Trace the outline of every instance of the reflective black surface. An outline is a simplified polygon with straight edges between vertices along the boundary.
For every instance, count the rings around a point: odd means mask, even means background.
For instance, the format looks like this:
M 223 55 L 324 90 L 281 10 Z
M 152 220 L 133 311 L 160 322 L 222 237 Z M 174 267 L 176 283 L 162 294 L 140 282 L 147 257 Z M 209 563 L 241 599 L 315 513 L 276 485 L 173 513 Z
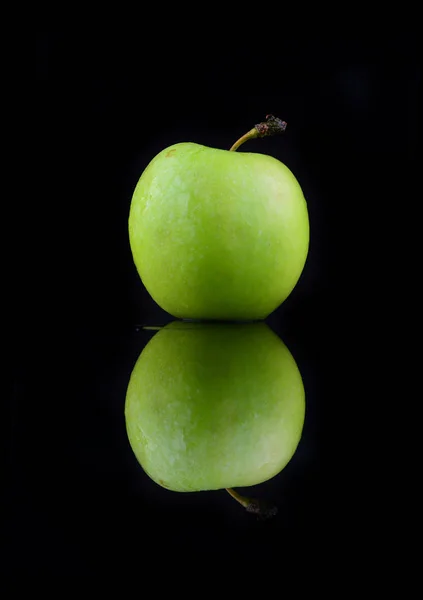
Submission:
M 330 357 L 317 329 L 280 327 L 273 328 L 281 337 L 294 357 L 302 376 L 306 395 L 306 417 L 301 441 L 292 459 L 281 473 L 265 483 L 237 491 L 277 505 L 279 514 L 264 522 L 249 514 L 224 491 L 178 493 L 161 488 L 143 472 L 129 445 L 124 418 L 125 395 L 133 367 L 144 347 L 157 332 L 135 328 L 111 329 L 106 327 L 64 331 L 42 348 L 29 344 L 28 362 L 37 353 L 36 370 L 30 364 L 22 365 L 23 372 L 13 411 L 13 455 L 15 470 L 14 507 L 16 512 L 15 535 L 12 550 L 32 572 L 53 570 L 62 574 L 101 572 L 105 567 L 119 571 L 142 560 L 148 547 L 149 560 L 158 555 L 165 561 L 178 561 L 182 553 L 188 553 L 192 560 L 218 552 L 220 561 L 231 561 L 238 552 L 258 553 L 258 544 L 265 544 L 257 561 L 275 560 L 274 545 L 280 536 L 288 543 L 308 544 L 317 542 L 323 534 L 322 516 L 328 497 L 322 453 L 325 435 L 323 421 L 331 392 L 325 383 L 323 365 Z
M 371 500 L 371 490 L 386 464 L 381 443 L 375 460 L 365 439 L 380 435 L 379 421 L 389 394 L 381 394 L 379 386 L 389 368 L 376 366 L 387 335 L 380 308 L 396 302 L 407 276 L 407 265 L 393 269 L 402 276 L 392 281 L 392 270 L 405 234 L 400 223 L 404 216 L 397 208 L 413 195 L 410 182 L 417 146 L 417 89 L 419 81 L 415 39 L 410 27 L 325 36 L 318 29 L 306 39 L 287 29 L 277 42 L 253 40 L 224 52 L 201 45 L 201 69 L 194 60 L 191 40 L 176 43 L 164 62 L 146 44 L 127 35 L 122 42 L 105 32 L 67 33 L 55 31 L 38 36 L 39 138 L 46 141 L 37 153 L 39 168 L 40 224 L 36 230 L 40 252 L 30 247 L 24 264 L 15 265 L 22 285 L 14 339 L 12 402 L 9 415 L 11 478 L 6 490 L 6 571 L 14 579 L 59 577 L 64 581 L 110 577 L 147 580 L 160 564 L 156 586 L 173 566 L 184 579 L 186 573 L 226 573 L 275 573 L 282 580 L 283 565 L 344 565 L 354 539 L 369 553 L 374 539 L 386 539 L 374 531 L 380 505 Z M 276 503 L 277 516 L 261 522 L 223 491 L 178 494 L 159 487 L 142 470 L 129 446 L 124 419 L 125 394 L 135 361 L 155 332 L 142 326 L 162 326 L 174 319 L 153 303 L 136 274 L 128 244 L 127 221 L 131 195 L 142 170 L 158 151 L 179 140 L 226 148 L 270 112 L 289 122 L 284 137 L 250 141 L 248 151 L 269 153 L 288 165 L 301 183 L 308 203 L 311 233 L 309 258 L 299 283 L 287 301 L 266 320 L 294 356 L 302 376 L 306 394 L 306 415 L 302 439 L 291 461 L 279 475 L 251 490 L 253 495 Z M 377 412 L 376 426 L 370 425 L 370 413 Z M 28 262 L 35 277 L 27 278 Z

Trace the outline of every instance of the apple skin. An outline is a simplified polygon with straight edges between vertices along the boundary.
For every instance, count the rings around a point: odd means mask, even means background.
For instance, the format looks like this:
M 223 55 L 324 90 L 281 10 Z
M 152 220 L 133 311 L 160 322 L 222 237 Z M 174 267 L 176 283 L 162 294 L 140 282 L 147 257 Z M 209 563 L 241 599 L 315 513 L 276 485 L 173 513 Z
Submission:
M 135 457 L 149 477 L 162 487 L 179 492 L 203 491 L 256 485 L 273 477 L 285 467 L 292 457 L 301 438 L 305 416 L 305 394 L 302 379 L 296 362 L 284 343 L 264 322 L 241 324 L 173 322 L 161 330 L 147 343 L 134 366 L 127 389 L 125 411 L 127 435 Z
M 191 143 L 179 143 L 162 150 L 148 165 L 139 180 L 133 194 L 129 216 L 129 239 L 134 262 L 145 288 L 160 307 L 173 316 L 179 318 L 217 320 L 257 320 L 266 318 L 287 298 L 297 283 L 305 265 L 309 246 L 309 223 L 307 205 L 299 183 L 289 169 L 283 163 L 268 155 L 222 150 Z

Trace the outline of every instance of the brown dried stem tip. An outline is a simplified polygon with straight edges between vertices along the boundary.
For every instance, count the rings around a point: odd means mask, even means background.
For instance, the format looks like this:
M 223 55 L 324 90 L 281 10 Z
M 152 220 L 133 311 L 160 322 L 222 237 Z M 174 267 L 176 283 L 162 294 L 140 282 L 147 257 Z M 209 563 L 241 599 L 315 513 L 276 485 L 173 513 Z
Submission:
M 265 121 L 255 125 L 255 127 L 238 139 L 229 150 L 232 151 L 236 151 L 242 144 L 250 139 L 282 134 L 286 129 L 287 123 L 272 115 L 267 115 Z
M 262 137 L 276 135 L 283 133 L 286 130 L 287 124 L 286 122 L 272 115 L 266 115 L 266 121 L 255 125 L 255 127 L 258 133 L 257 137 Z

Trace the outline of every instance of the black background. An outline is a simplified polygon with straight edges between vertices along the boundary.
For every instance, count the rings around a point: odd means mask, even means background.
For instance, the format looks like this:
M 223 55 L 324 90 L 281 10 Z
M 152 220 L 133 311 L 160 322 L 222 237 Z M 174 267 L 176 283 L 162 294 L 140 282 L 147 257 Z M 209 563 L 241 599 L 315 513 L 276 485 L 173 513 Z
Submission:
M 289 557 L 313 564 L 340 564 L 360 530 L 365 532 L 367 550 L 373 537 L 362 521 L 369 513 L 367 478 L 359 417 L 372 392 L 371 366 L 359 357 L 375 337 L 380 318 L 378 289 L 385 286 L 403 233 L 397 207 L 407 198 L 410 167 L 414 164 L 417 144 L 419 70 L 413 26 L 334 32 L 316 28 L 306 35 L 288 27 L 252 34 L 244 28 L 237 34 L 196 32 L 187 25 L 170 36 L 145 23 L 139 33 L 87 28 L 38 32 L 36 47 L 36 97 L 39 132 L 37 193 L 43 201 L 37 249 L 40 253 L 33 279 L 27 282 L 25 318 L 17 355 L 11 417 L 12 467 L 9 571 L 19 578 L 26 575 L 61 577 L 69 581 L 83 577 L 148 577 L 159 563 L 165 571 L 176 565 L 183 582 L 186 572 L 212 566 L 212 572 L 270 572 Z M 141 471 L 128 445 L 123 418 L 125 391 L 133 365 L 152 333 L 140 330 L 139 325 L 161 325 L 173 320 L 149 298 L 137 275 L 128 244 L 127 221 L 132 191 L 145 166 L 158 151 L 175 142 L 186 140 L 225 149 L 270 112 L 289 122 L 285 136 L 248 142 L 248 150 L 271 154 L 289 166 L 300 182 L 308 202 L 311 230 L 310 252 L 304 273 L 290 298 L 266 320 L 290 348 L 303 375 L 307 396 L 307 415 L 303 438 L 294 458 L 279 476 L 255 489 L 256 495 L 276 501 L 280 513 L 265 523 L 248 514 L 224 492 L 177 494 L 159 488 Z

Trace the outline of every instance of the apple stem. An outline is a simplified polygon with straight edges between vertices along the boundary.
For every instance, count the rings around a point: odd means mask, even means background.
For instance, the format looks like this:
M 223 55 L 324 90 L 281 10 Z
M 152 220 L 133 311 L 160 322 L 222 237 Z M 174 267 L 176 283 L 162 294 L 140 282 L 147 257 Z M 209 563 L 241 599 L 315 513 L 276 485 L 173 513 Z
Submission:
M 245 134 L 234 143 L 230 149 L 230 151 L 236 151 L 242 144 L 251 139 L 281 134 L 286 130 L 287 124 L 286 122 L 272 115 L 267 115 L 265 121 L 255 125 L 256 126 Z
M 245 134 L 234 143 L 230 149 L 230 151 L 235 151 L 245 142 L 251 139 L 258 137 L 258 132 L 256 128 L 254 128 Z
M 256 499 L 243 496 L 231 488 L 226 488 L 226 491 L 239 503 L 249 512 L 254 513 L 260 518 L 268 518 L 273 516 L 277 514 L 277 507 L 268 504 L 261 500 Z
M 234 490 L 231 488 L 226 488 L 226 491 L 237 501 L 245 508 L 247 508 L 249 501 L 246 497 L 242 496 Z

